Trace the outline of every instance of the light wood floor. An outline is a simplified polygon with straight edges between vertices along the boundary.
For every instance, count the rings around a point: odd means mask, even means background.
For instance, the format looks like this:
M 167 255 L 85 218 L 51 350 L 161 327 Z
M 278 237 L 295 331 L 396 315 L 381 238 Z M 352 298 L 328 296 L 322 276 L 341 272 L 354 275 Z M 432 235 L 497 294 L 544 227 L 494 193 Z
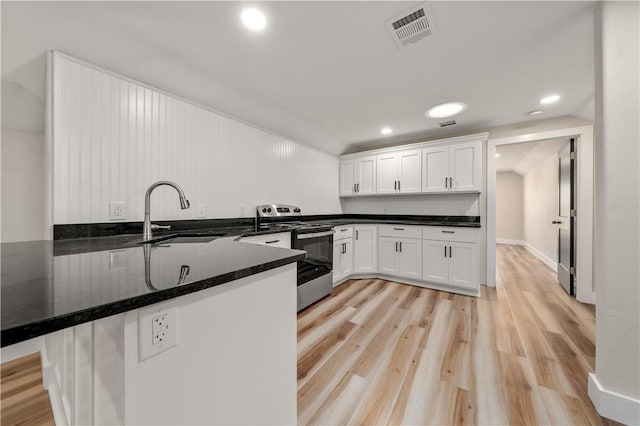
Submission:
M 55 425 L 48 392 L 43 387 L 40 353 L 37 353 L 4 363 L 0 367 L 0 381 L 1 385 L 0 396 L 0 425 Z
M 568 296 L 558 284 L 552 271 L 521 247 L 500 245 L 497 252 L 498 260 L 497 288 L 482 287 L 482 297 L 476 298 L 457 295 L 379 280 L 352 280 L 338 287 L 330 297 L 298 315 L 298 423 L 334 425 L 431 424 L 531 425 L 538 424 L 610 424 L 597 414 L 587 395 L 587 373 L 593 371 L 595 351 L 595 323 L 593 306 L 581 304 Z

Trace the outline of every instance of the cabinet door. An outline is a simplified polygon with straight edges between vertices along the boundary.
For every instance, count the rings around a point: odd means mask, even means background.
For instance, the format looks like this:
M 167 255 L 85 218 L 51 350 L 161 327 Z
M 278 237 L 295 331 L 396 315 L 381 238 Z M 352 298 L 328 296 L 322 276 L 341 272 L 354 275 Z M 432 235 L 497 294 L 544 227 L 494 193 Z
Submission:
M 342 241 L 344 248 L 342 256 L 340 263 L 341 274 L 340 274 L 342 278 L 345 278 L 353 273 L 353 239 L 347 239 Z
M 475 289 L 479 288 L 478 283 L 478 253 L 477 244 L 457 242 L 448 243 L 450 248 L 449 267 L 449 285 L 471 289 Z
M 449 146 L 440 146 L 423 149 L 423 158 L 422 165 L 423 169 L 422 176 L 423 181 L 422 186 L 422 192 L 444 192 L 448 191 L 448 185 L 446 180 L 449 176 Z
M 482 146 L 480 142 L 475 142 L 463 144 L 451 145 L 450 152 L 449 172 L 451 186 L 450 190 L 462 192 L 467 191 L 472 192 L 481 190 L 481 170 L 482 166 L 481 159 L 481 148 Z
M 399 263 L 397 276 L 405 277 L 420 280 L 422 275 L 422 240 L 414 239 L 399 239 Z
M 341 281 L 342 277 L 341 273 L 342 271 L 341 263 L 342 255 L 342 247 L 343 247 L 341 242 L 334 242 L 333 251 L 333 284 L 335 284 L 340 281 Z
M 390 237 L 380 237 L 378 240 L 378 271 L 383 274 L 396 275 L 398 271 L 398 251 L 396 250 L 398 239 Z
M 414 193 L 421 192 L 422 186 L 422 151 L 418 150 L 399 152 L 398 159 L 398 184 L 400 193 Z
M 376 265 L 377 255 L 377 226 L 361 226 L 359 225 L 355 227 L 354 244 L 354 273 L 372 273 L 377 271 Z
M 368 195 L 376 193 L 376 156 L 371 156 L 358 159 L 357 162 L 356 174 L 357 194 L 360 195 Z
M 339 179 L 340 183 L 339 194 L 341 196 L 351 196 L 355 195 L 355 185 L 356 169 L 357 165 L 356 161 L 352 160 L 346 161 L 340 161 Z
M 393 153 L 389 154 L 385 154 L 377 156 L 377 194 L 390 194 L 397 193 L 398 167 L 398 159 L 397 154 Z
M 448 242 L 432 240 L 423 240 L 423 259 L 422 280 L 430 282 L 444 284 L 449 284 L 449 269 L 448 246 Z

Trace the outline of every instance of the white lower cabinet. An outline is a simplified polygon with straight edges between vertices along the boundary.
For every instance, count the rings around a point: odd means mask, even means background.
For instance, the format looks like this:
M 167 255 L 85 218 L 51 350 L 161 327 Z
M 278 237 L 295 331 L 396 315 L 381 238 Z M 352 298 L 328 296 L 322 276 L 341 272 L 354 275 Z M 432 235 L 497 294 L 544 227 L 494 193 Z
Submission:
M 354 273 L 353 262 L 354 262 L 352 228 L 350 228 L 339 230 L 336 228 L 336 235 L 339 235 L 338 239 L 334 240 L 333 251 L 333 283 L 334 285 L 342 281 L 350 275 Z M 344 237 L 340 237 L 340 232 L 343 231 Z
M 353 266 L 353 272 L 356 274 L 373 273 L 377 271 L 377 226 L 373 225 L 356 225 L 354 228 Z
M 422 279 L 425 281 L 473 290 L 478 289 L 478 249 L 476 243 L 459 242 L 432 240 L 423 240 L 423 262 Z
M 384 237 L 379 237 L 379 272 L 390 275 L 415 279 L 421 279 L 422 271 L 422 248 L 421 241 L 417 239 L 413 239 L 393 237 Z

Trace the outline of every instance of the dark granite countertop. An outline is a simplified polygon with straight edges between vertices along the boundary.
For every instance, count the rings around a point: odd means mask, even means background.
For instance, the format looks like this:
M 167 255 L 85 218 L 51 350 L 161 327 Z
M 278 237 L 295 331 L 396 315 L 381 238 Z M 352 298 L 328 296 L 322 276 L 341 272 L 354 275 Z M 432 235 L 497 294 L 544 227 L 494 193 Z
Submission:
M 155 244 L 141 244 L 141 223 L 58 225 L 54 228 L 55 241 L 39 241 L 2 244 L 1 319 L 0 343 L 2 347 L 75 325 L 127 311 L 225 283 L 294 262 L 303 258 L 305 254 L 301 251 L 237 243 L 239 237 L 285 232 L 282 228 L 255 230 L 252 218 L 159 222 L 172 225 L 174 231 L 154 234 Z M 351 224 L 396 224 L 428 226 L 480 227 L 480 218 L 476 216 L 426 216 L 342 214 L 297 217 L 293 220 L 337 226 Z M 183 242 L 178 243 L 170 238 L 180 236 Z
M 79 324 L 131 310 L 229 282 L 298 261 L 305 257 L 305 252 L 236 242 L 232 236 L 218 239 L 185 237 L 182 243 L 168 241 L 155 244 L 139 244 L 140 236 L 123 236 L 56 241 L 39 241 L 1 244 L 1 327 L 0 342 L 2 347 Z

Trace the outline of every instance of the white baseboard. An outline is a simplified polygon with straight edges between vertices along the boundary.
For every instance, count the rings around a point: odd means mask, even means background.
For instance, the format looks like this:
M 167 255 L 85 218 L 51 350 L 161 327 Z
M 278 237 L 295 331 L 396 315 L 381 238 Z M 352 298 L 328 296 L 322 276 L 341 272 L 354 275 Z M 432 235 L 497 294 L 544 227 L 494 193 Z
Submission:
M 496 241 L 497 244 L 518 245 L 523 246 L 527 243 L 525 241 L 512 239 L 507 239 L 497 238 Z
M 588 394 L 598 413 L 602 416 L 627 425 L 636 425 L 640 424 L 640 400 L 633 399 L 617 393 L 609 391 L 602 387 L 598 379 L 594 373 L 589 373 L 588 388 Z
M 553 260 L 537 249 L 528 243 L 525 242 L 524 247 L 531 253 L 548 266 L 552 270 L 557 273 L 557 262 Z

